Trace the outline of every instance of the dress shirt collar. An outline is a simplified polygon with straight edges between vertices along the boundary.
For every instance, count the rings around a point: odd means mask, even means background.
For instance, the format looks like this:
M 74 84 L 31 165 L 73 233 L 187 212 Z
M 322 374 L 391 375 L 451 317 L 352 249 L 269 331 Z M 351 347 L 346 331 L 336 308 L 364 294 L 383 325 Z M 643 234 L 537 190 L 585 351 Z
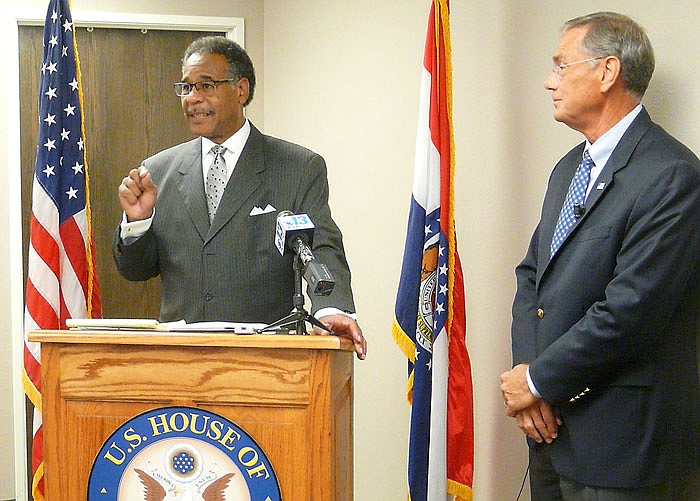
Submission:
M 622 137 L 633 121 L 643 109 L 640 103 L 616 124 L 592 144 L 586 139 L 584 151 L 588 151 L 595 165 L 591 170 L 590 180 L 587 188 L 586 197 L 589 195 L 596 181 Z
M 242 151 L 250 134 L 251 128 L 250 122 L 246 119 L 242 127 L 222 143 L 221 145 L 227 148 L 227 153 L 232 152 L 238 157 Z M 206 155 L 210 153 L 211 148 L 217 144 L 207 138 L 202 137 L 202 159 L 206 158 Z
M 225 147 L 224 157 L 227 167 L 227 179 L 230 179 L 243 149 L 249 137 L 251 129 L 250 122 L 246 119 L 242 127 L 230 137 L 220 144 Z M 207 138 L 202 137 L 201 146 L 202 144 L 202 166 L 203 178 L 206 179 L 208 170 L 213 162 L 214 156 L 210 149 L 217 144 Z
M 596 166 L 602 169 L 609 159 L 620 140 L 633 121 L 642 110 L 642 105 L 640 103 L 616 124 L 592 144 L 587 139 L 584 151 L 588 150 L 591 157 Z

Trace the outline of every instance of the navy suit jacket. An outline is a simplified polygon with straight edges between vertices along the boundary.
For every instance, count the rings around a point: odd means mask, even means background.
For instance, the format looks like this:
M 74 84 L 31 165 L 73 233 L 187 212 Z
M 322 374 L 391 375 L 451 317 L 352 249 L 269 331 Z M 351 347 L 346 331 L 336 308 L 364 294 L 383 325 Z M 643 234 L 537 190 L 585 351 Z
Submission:
M 262 134 L 251 125 L 251 132 L 224 192 L 214 220 L 209 223 L 202 170 L 201 137 L 165 150 L 144 161 L 159 191 L 152 226 L 142 237 L 126 245 L 119 239 L 119 227 L 115 233 L 113 253 L 119 272 L 129 280 L 144 280 L 160 275 L 163 286 L 160 320 L 261 322 L 270 323 L 289 314 L 293 306 L 294 282 L 291 255 L 281 256 L 274 243 L 276 219 L 279 211 L 286 210 L 308 214 L 315 225 L 313 248 L 316 259 L 328 267 L 337 283 L 330 297 L 312 297 L 312 311 L 331 306 L 347 311 L 354 311 L 349 270 L 344 253 L 341 232 L 332 220 L 328 200 L 328 187 L 325 162 L 321 156 L 303 147 Z M 255 216 L 255 208 L 265 209 L 269 205 L 277 210 Z
M 578 145 L 559 161 L 551 174 L 539 222 L 524 260 L 516 267 L 517 291 L 513 306 L 512 343 L 514 364 L 529 363 L 532 380 L 545 400 L 559 410 L 564 423 L 550 448 L 553 464 L 558 473 L 585 485 L 615 488 L 636 488 L 661 482 L 700 464 L 700 389 L 698 371 L 697 333 L 700 308 L 700 163 L 695 155 L 652 121 L 643 109 L 623 136 L 596 182 L 585 204 L 586 210 L 552 259 L 548 254 L 556 221 L 576 167 L 581 160 L 584 144 Z

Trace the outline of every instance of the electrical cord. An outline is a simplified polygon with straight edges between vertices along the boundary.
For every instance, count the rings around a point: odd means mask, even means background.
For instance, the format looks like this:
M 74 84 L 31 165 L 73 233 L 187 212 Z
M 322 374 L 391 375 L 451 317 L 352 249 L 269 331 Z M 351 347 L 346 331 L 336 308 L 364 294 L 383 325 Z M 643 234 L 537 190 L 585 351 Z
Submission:
M 525 484 L 528 477 L 530 466 L 530 456 L 528 453 L 528 464 L 518 493 L 515 501 L 519 501 L 522 494 L 523 493 Z

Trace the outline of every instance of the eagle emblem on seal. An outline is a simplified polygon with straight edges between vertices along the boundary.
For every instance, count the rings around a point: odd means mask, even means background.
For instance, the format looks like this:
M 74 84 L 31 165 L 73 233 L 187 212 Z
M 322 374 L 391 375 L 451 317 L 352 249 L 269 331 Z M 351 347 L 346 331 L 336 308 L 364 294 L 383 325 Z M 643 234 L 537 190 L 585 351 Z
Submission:
M 144 501 L 226 501 L 224 490 L 235 473 L 228 473 L 213 481 L 200 493 L 198 489 L 188 486 L 177 485 L 168 492 L 158 480 L 141 469 L 134 469 L 144 486 Z

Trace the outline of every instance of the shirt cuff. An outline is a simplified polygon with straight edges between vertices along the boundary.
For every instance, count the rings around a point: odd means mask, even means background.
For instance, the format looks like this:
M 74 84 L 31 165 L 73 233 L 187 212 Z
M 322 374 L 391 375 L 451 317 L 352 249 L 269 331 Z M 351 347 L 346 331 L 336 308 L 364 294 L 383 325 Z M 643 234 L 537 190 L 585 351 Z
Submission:
M 332 315 L 337 314 L 342 314 L 354 319 L 357 320 L 357 316 L 356 313 L 347 312 L 334 307 L 328 307 L 318 310 L 314 315 L 315 318 L 319 319 L 324 316 Z
M 526 373 L 527 383 L 530 390 L 533 395 L 538 398 L 542 398 L 542 396 L 537 389 L 532 380 L 530 374 L 530 368 L 528 367 L 526 371 Z
M 120 237 L 124 243 L 132 242 L 146 233 L 151 226 L 155 212 L 155 208 L 151 217 L 143 220 L 128 222 L 125 212 L 123 215 L 120 227 Z

